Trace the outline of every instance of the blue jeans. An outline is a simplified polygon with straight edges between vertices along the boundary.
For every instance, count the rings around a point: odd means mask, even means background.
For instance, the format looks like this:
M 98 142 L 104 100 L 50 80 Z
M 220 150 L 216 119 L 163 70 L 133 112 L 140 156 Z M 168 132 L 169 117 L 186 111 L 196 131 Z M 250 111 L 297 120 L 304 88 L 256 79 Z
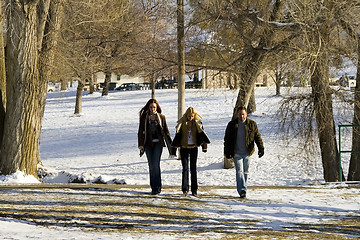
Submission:
M 147 157 L 149 169 L 150 177 L 150 185 L 152 190 L 153 191 L 151 192 L 156 194 L 161 192 L 161 186 L 162 188 L 161 179 L 160 160 L 163 148 L 162 147 L 158 142 L 154 142 L 152 147 L 150 146 L 145 146 L 145 152 Z
M 191 191 L 193 194 L 197 194 L 198 185 L 197 180 L 197 174 L 196 163 L 197 165 L 198 148 L 196 147 L 192 148 L 180 148 L 180 153 L 183 171 L 182 169 L 182 191 L 184 192 L 188 192 L 189 190 L 189 161 L 190 163 L 191 183 Z
M 246 155 L 243 155 L 235 154 L 233 159 L 234 161 L 236 172 L 236 176 L 237 190 L 240 196 L 241 191 L 247 191 L 247 181 L 248 173 L 250 162 L 250 156 Z

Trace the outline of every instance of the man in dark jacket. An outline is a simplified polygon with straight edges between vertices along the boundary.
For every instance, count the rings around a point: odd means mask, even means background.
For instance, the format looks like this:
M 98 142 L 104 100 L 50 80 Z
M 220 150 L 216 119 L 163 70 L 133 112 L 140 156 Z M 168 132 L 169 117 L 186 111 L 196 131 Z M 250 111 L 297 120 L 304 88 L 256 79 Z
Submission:
M 241 198 L 245 198 L 247 189 L 247 178 L 250 161 L 250 157 L 254 152 L 254 146 L 256 142 L 258 150 L 258 155 L 260 159 L 264 154 L 264 148 L 261 136 L 258 130 L 256 122 L 247 118 L 247 112 L 245 107 L 239 107 L 237 110 L 237 118 L 229 122 L 226 129 L 224 140 L 224 153 L 226 158 L 233 158 L 236 170 L 236 174 L 237 190 Z

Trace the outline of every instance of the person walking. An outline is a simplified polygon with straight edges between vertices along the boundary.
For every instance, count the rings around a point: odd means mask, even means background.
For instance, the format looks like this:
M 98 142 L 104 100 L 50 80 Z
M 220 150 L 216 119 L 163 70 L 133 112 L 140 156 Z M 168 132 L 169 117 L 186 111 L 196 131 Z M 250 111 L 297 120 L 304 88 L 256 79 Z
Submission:
M 242 106 L 237 108 L 237 118 L 229 122 L 226 128 L 224 140 L 224 153 L 226 158 L 233 158 L 235 166 L 236 172 L 236 176 L 237 190 L 241 198 L 245 198 L 247 189 L 247 181 L 249 170 L 250 161 L 250 157 L 254 152 L 254 142 L 256 143 L 258 150 L 258 155 L 260 159 L 264 154 L 264 147 L 262 139 L 257 126 L 256 122 L 252 120 L 247 118 L 247 112 L 246 107 Z
M 176 128 L 176 134 L 172 143 L 172 146 L 176 147 L 180 147 L 180 154 L 182 166 L 182 191 L 185 197 L 189 192 L 189 164 L 190 162 L 191 184 L 191 191 L 193 196 L 197 196 L 198 185 L 197 178 L 197 169 L 196 169 L 198 153 L 198 147 L 201 146 L 204 153 L 208 152 L 207 151 L 207 146 L 210 142 L 209 138 L 204 131 L 201 120 L 201 116 L 197 113 L 193 107 L 189 107 L 186 111 L 184 115 L 178 120 Z
M 155 195 L 160 194 L 162 186 L 161 180 L 161 176 L 160 161 L 162 153 L 163 147 L 167 146 L 170 155 L 174 155 L 177 153 L 171 147 L 171 138 L 166 122 L 165 116 L 161 113 L 162 111 L 160 106 L 156 99 L 150 99 L 143 108 L 139 111 L 140 119 L 138 134 L 138 147 L 140 151 L 140 157 L 145 152 L 148 162 L 150 178 L 150 185 L 152 190 L 151 194 Z

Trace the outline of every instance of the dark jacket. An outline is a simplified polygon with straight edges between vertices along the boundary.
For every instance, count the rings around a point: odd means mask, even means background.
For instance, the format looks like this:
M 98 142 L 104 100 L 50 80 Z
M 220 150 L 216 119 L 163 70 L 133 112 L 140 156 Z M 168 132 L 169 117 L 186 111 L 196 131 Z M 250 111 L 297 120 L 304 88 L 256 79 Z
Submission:
M 245 126 L 246 142 L 246 146 L 250 157 L 254 152 L 254 144 L 255 142 L 259 150 L 264 150 L 264 147 L 262 139 L 257 126 L 256 122 L 247 118 L 246 121 Z M 228 123 L 225 133 L 224 142 L 224 153 L 227 158 L 232 158 L 234 155 L 238 129 L 238 118 L 236 118 Z
M 192 132 L 193 133 L 193 137 L 196 141 L 195 145 L 196 147 L 200 146 L 202 147 L 202 151 L 206 152 L 207 150 L 207 146 L 210 142 L 210 141 L 203 128 L 201 121 L 197 120 L 196 122 L 195 120 L 195 126 L 196 126 Z M 180 118 L 176 127 L 176 134 L 172 142 L 172 146 L 175 147 L 181 147 L 186 148 L 187 146 L 187 142 L 186 145 L 181 141 L 182 138 L 182 134 L 184 134 L 184 132 L 182 128 L 186 120 L 183 116 L 182 118 Z M 186 134 L 188 133 L 185 130 Z M 187 135 L 186 138 L 187 140 Z
M 161 114 L 157 113 L 156 116 L 155 120 L 157 124 L 157 136 L 159 140 L 160 145 L 163 147 L 167 147 L 170 155 L 175 155 L 174 151 L 171 147 L 171 142 L 172 144 L 171 138 L 166 122 L 165 116 Z M 153 146 L 152 136 L 149 121 L 149 115 L 145 112 L 140 118 L 140 122 L 138 132 L 138 146 Z M 175 152 L 176 154 L 176 149 Z

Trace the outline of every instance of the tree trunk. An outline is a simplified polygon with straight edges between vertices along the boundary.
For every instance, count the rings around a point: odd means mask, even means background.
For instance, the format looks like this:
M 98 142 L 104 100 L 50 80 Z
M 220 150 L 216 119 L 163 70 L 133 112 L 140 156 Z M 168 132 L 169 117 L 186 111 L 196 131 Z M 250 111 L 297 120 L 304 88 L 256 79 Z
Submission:
M 151 98 L 154 99 L 155 99 L 155 91 L 156 79 L 156 75 L 157 74 L 153 73 L 150 80 L 151 94 Z
M 314 72 L 311 78 L 312 93 L 313 93 L 316 118 L 322 161 L 325 181 L 330 182 L 339 181 L 338 160 L 338 152 L 337 147 L 335 126 L 333 118 L 332 98 L 328 75 L 328 58 L 327 51 L 324 49 L 316 64 Z
M 76 101 L 74 114 L 80 114 L 82 111 L 82 96 L 84 85 L 83 81 L 79 79 L 78 84 L 76 96 Z
M 109 91 L 109 87 L 111 80 L 111 70 L 109 66 L 106 66 L 105 77 L 104 85 L 103 87 L 102 96 L 107 96 Z
M 353 129 L 352 144 L 352 151 L 359 151 L 356 153 L 352 153 L 351 155 L 349 167 L 349 171 L 347 180 L 350 181 L 359 181 L 360 179 L 360 127 L 354 127 Z M 357 72 L 356 81 L 354 105 L 354 113 L 353 124 L 356 125 L 360 125 L 360 62 L 359 58 L 360 54 L 360 35 L 358 35 L 358 55 Z
M 67 81 L 63 78 L 60 80 L 61 84 L 61 91 L 66 91 L 67 89 Z
M 1 147 L 3 136 L 3 131 L 5 115 L 6 103 L 6 78 L 5 59 L 5 54 L 4 50 L 5 48 L 4 43 L 3 34 L 0 34 L 0 145 Z M 0 32 L 3 33 L 3 22 L 4 16 L 2 12 L 2 8 L 0 8 Z
M 250 113 L 248 114 L 255 112 L 256 110 L 255 95 L 255 88 L 253 87 L 251 91 L 251 94 L 247 108 L 247 113 Z
M 280 96 L 281 95 L 280 91 L 281 87 L 281 73 L 277 72 L 279 73 L 276 73 L 276 78 L 275 82 L 276 86 L 276 96 Z
M 50 2 L 49 0 L 38 1 L 17 2 L 15 5 L 12 1 L 7 1 L 7 22 L 9 31 L 7 37 L 6 60 L 7 73 L 6 78 L 7 88 L 6 99 L 6 110 L 3 128 L 4 130 L 2 143 L 1 147 L 0 164 L 2 174 L 11 174 L 19 170 L 37 177 L 37 165 L 40 161 L 40 136 L 42 119 L 46 94 L 46 86 L 47 80 L 40 78 L 46 76 L 45 64 L 44 61 L 48 53 L 39 51 L 42 50 L 43 44 L 50 46 L 50 42 L 43 42 L 46 21 L 48 17 Z M 44 55 L 39 56 L 40 53 Z
M 235 107 L 233 113 L 233 118 L 234 120 L 237 116 L 236 109 L 241 106 L 245 106 L 247 109 L 252 95 L 254 95 L 254 88 L 256 80 L 256 78 L 259 72 L 259 67 L 262 63 L 263 59 L 265 58 L 265 54 L 254 50 L 249 50 L 249 52 L 252 52 L 252 57 L 248 64 L 245 64 L 246 67 L 240 75 L 241 77 L 240 87 Z M 252 110 L 256 110 L 255 99 L 255 97 L 252 101 L 250 112 L 248 108 L 248 113 L 249 113 L 253 112 Z
M 178 119 L 180 119 L 185 111 L 185 54 L 184 41 L 185 43 L 184 36 L 184 5 L 183 0 L 177 0 L 177 39 L 178 61 Z

